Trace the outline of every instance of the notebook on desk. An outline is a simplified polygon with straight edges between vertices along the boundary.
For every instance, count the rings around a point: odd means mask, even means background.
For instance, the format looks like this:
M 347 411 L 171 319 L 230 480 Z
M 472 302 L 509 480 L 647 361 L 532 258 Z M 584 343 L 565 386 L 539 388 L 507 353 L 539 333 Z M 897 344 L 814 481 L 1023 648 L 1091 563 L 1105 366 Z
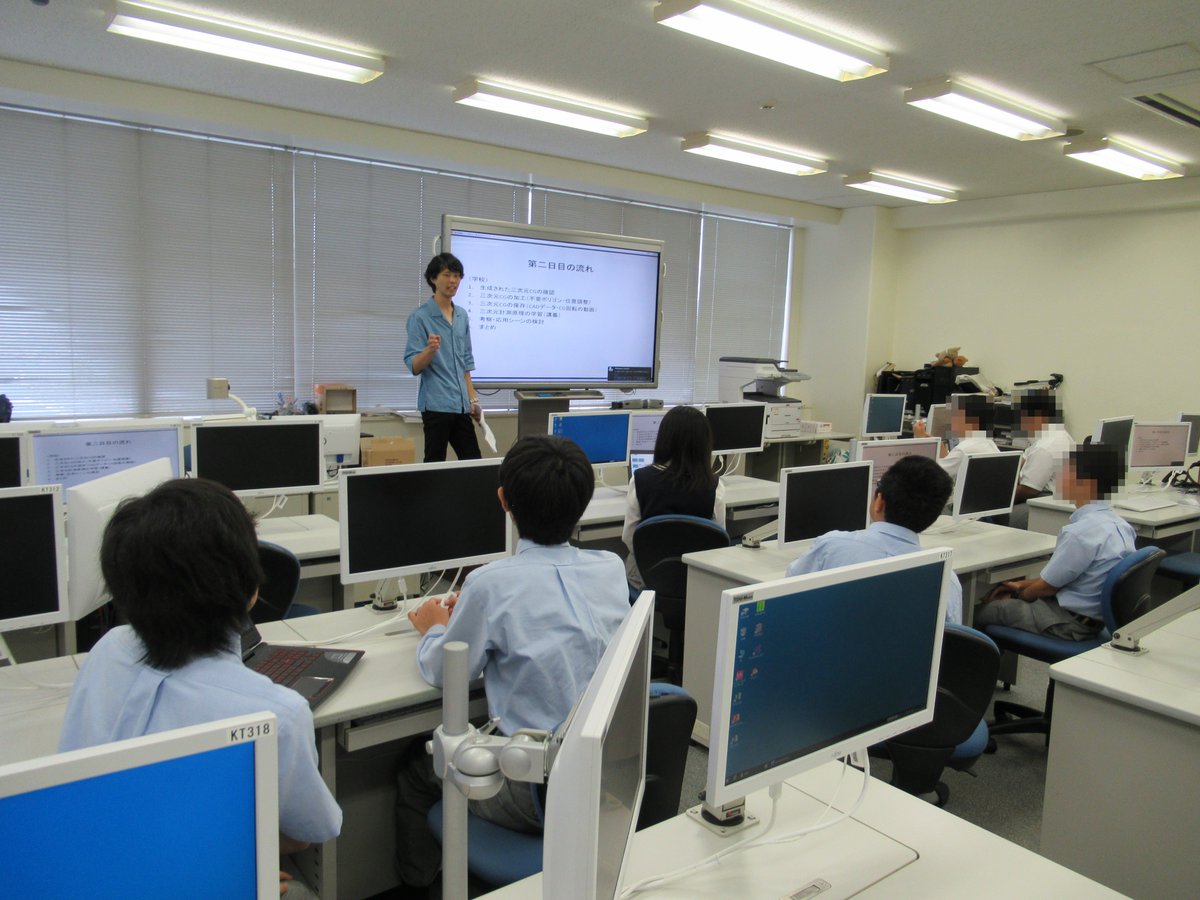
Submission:
M 344 649 L 271 645 L 264 642 L 255 625 L 250 621 L 241 634 L 242 659 L 246 666 L 266 676 L 276 683 L 291 688 L 301 694 L 313 709 L 330 696 L 363 655 L 365 651 Z

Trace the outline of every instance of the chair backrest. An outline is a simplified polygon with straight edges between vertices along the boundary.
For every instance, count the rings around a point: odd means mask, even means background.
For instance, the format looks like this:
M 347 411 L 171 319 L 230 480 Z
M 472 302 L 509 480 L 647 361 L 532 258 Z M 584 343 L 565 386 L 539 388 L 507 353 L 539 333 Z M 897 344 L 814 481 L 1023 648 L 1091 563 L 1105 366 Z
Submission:
M 1150 588 L 1156 568 L 1167 553 L 1158 547 L 1147 547 L 1135 551 L 1123 558 L 1109 571 L 1102 588 L 1101 601 L 1104 620 L 1108 631 L 1113 632 L 1155 608 L 1157 604 L 1151 599 Z
M 661 515 L 646 519 L 639 523 L 633 532 L 633 554 L 640 574 L 647 589 L 655 591 L 659 597 L 681 599 L 685 596 L 687 568 L 680 558 L 687 553 L 730 546 L 729 534 L 713 520 L 689 515 Z
M 259 541 L 259 558 L 266 577 L 260 586 L 258 599 L 250 611 L 251 620 L 256 624 L 279 620 L 285 617 L 296 595 L 300 578 L 301 568 L 299 560 L 290 550 L 271 542 Z
M 646 758 L 646 782 L 637 825 L 638 830 L 674 817 L 678 811 L 690 740 L 697 713 L 697 703 L 682 687 L 653 681 L 650 686 Z

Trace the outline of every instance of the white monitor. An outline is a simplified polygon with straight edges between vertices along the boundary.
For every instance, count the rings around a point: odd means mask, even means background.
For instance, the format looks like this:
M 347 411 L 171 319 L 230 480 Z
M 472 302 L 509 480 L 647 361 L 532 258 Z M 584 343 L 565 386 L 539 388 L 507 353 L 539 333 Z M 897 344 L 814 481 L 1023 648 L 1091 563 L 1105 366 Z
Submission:
M 1100 443 L 1117 448 L 1124 455 L 1128 454 L 1134 419 L 1133 415 L 1100 419 L 1096 430 L 1093 436 L 1093 442 Z
M 705 404 L 703 411 L 711 426 L 713 438 L 713 451 L 715 455 L 729 455 L 751 452 L 760 452 L 764 445 L 767 404 L 752 402 Z
M 950 403 L 931 405 L 927 413 L 926 424 L 926 430 L 929 435 L 941 439 L 945 439 L 950 428 L 952 415 Z
M 1020 451 L 974 454 L 965 456 L 956 480 L 953 498 L 952 514 L 955 519 L 973 519 L 1008 514 L 1012 509 L 1023 455 Z
M 582 697 L 559 733 L 561 742 L 550 771 L 545 817 L 543 897 L 579 900 L 616 900 L 621 894 L 623 868 L 629 844 L 635 830 L 645 784 L 645 759 L 649 679 L 654 608 L 654 593 L 643 592 L 610 642 Z
M 1182 468 L 1185 464 L 1190 438 L 1191 424 L 1185 421 L 1179 422 L 1135 422 L 1132 429 L 1128 465 L 1129 469 L 1147 471 L 1168 468 Z
M 663 409 L 642 411 L 634 411 L 630 419 L 629 442 L 630 453 L 653 454 L 656 444 L 658 431 L 663 419 L 668 411 Z
M 902 433 L 906 399 L 905 394 L 867 394 L 864 404 L 861 434 L 864 438 L 875 437 L 897 437 Z
M 628 458 L 630 419 L 632 414 L 626 410 L 606 410 L 598 409 L 556 413 L 550 413 L 548 420 L 548 434 L 567 438 L 579 445 L 592 465 L 625 464 Z
M 222 483 L 242 497 L 314 492 L 324 489 L 325 473 L 324 425 L 318 417 L 280 417 L 266 421 L 219 421 L 197 425 L 193 432 L 192 461 L 194 475 Z
M 728 590 L 721 597 L 706 802 L 717 808 L 828 761 L 856 752 L 932 720 L 952 550 L 940 548 Z
M 1191 426 L 1188 444 L 1187 452 L 1189 456 L 1194 456 L 1200 453 L 1200 414 L 1179 413 L 1179 422 L 1188 422 Z
M 33 482 L 37 484 L 62 484 L 64 490 L 86 481 L 164 457 L 170 460 L 174 477 L 182 475 L 183 444 L 181 423 L 158 420 L 145 420 L 122 423 L 87 423 L 74 426 L 59 426 L 34 432 L 32 436 L 33 465 L 32 470 Z
M 64 520 L 60 485 L 32 485 L 23 487 L 0 489 L 0 632 L 59 623 L 67 620 L 67 558 Z
M 360 459 L 361 435 L 361 413 L 346 413 L 342 414 L 322 414 L 309 417 L 323 423 L 324 454 L 328 468 L 359 465 Z
M 109 600 L 99 565 L 99 554 L 104 531 L 118 504 L 125 498 L 144 495 L 158 485 L 172 478 L 173 473 L 169 460 L 164 458 L 80 484 L 68 489 L 70 512 L 67 521 L 67 535 L 69 551 L 69 573 L 68 592 L 70 620 L 79 620 L 101 606 Z
M 834 530 L 851 531 L 861 530 L 868 525 L 870 497 L 875 481 L 873 477 L 873 463 L 869 461 L 854 462 L 783 469 L 780 473 L 779 517 L 778 547 L 787 549 Z
M 0 488 L 22 487 L 29 483 L 31 466 L 30 435 L 24 431 L 12 430 L 0 430 Z
M 872 485 L 872 496 L 875 487 L 894 463 L 907 456 L 922 456 L 936 461 L 939 455 L 940 439 L 936 437 L 917 439 L 888 439 L 876 441 L 852 440 L 851 457 L 853 461 L 871 461 L 874 465 Z
M 0 836 L 4 849 L 4 895 L 11 897 L 70 897 L 80 894 L 100 898 L 172 897 L 183 891 L 192 896 L 252 900 L 279 896 L 278 754 L 275 715 L 258 713 L 0 766 Z M 65 834 L 87 837 L 64 846 Z
M 485 563 L 509 556 L 513 535 L 512 520 L 501 506 L 497 494 L 501 459 L 483 459 L 341 470 L 339 488 L 340 575 L 343 583 L 348 584 Z

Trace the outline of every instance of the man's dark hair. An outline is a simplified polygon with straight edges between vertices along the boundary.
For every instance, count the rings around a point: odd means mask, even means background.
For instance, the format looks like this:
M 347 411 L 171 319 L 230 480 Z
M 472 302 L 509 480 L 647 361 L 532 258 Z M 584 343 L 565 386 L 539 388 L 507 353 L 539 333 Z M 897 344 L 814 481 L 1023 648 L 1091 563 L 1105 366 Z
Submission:
M 994 407 L 989 398 L 982 394 L 972 394 L 962 396 L 957 399 L 960 408 L 965 414 L 968 420 L 978 423 L 975 430 L 982 431 L 989 434 L 992 430 L 994 419 Z
M 127 499 L 119 505 L 104 532 L 100 553 L 101 571 L 117 607 L 146 645 L 146 662 L 160 670 L 174 670 L 195 659 L 214 654 L 228 647 L 247 617 L 249 602 L 264 578 L 253 519 L 239 499 L 223 485 L 203 479 L 177 479 L 163 483 L 144 496 Z
M 697 408 L 686 406 L 678 406 L 669 410 L 662 419 L 657 433 L 654 451 L 654 463 L 666 467 L 666 477 L 679 489 L 686 491 L 699 491 L 715 487 L 717 478 L 712 469 L 712 451 L 713 439 L 711 426 L 706 416 Z
M 1069 461 L 1074 470 L 1076 480 L 1095 481 L 1098 499 L 1103 499 L 1112 495 L 1125 476 L 1125 459 L 1123 451 L 1116 446 L 1098 443 L 1079 445 L 1069 452 Z
M 425 279 L 430 289 L 434 289 L 434 282 L 438 275 L 447 270 L 462 277 L 464 273 L 464 269 L 460 260 L 451 253 L 443 252 L 433 257 L 428 264 L 425 271 Z
M 1061 422 L 1061 413 L 1056 398 L 1051 394 L 1040 392 L 1026 394 L 1017 400 L 1017 416 L 1035 416 L 1044 417 L 1053 422 Z
M 884 500 L 884 515 L 886 521 L 920 533 L 933 524 L 945 507 L 953 491 L 954 482 L 938 463 L 926 457 L 906 456 L 895 462 L 878 483 L 877 490 Z
M 543 545 L 561 544 L 567 541 L 592 497 L 594 488 L 594 476 L 592 467 L 582 449 L 571 440 L 559 436 L 537 435 L 519 439 L 504 457 L 499 470 L 500 485 L 520 536 Z

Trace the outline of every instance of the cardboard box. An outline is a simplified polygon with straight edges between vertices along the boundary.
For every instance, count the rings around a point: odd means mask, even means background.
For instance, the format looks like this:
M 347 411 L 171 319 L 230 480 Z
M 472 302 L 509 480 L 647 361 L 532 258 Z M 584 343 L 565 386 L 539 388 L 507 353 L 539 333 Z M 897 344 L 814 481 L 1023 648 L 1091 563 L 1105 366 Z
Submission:
M 347 413 L 357 413 L 356 387 L 345 384 L 334 384 L 319 384 L 315 386 L 315 393 L 319 412 L 324 414 Z
M 380 466 L 404 464 L 415 463 L 415 444 L 413 439 L 404 437 L 375 437 L 361 439 L 361 466 Z

